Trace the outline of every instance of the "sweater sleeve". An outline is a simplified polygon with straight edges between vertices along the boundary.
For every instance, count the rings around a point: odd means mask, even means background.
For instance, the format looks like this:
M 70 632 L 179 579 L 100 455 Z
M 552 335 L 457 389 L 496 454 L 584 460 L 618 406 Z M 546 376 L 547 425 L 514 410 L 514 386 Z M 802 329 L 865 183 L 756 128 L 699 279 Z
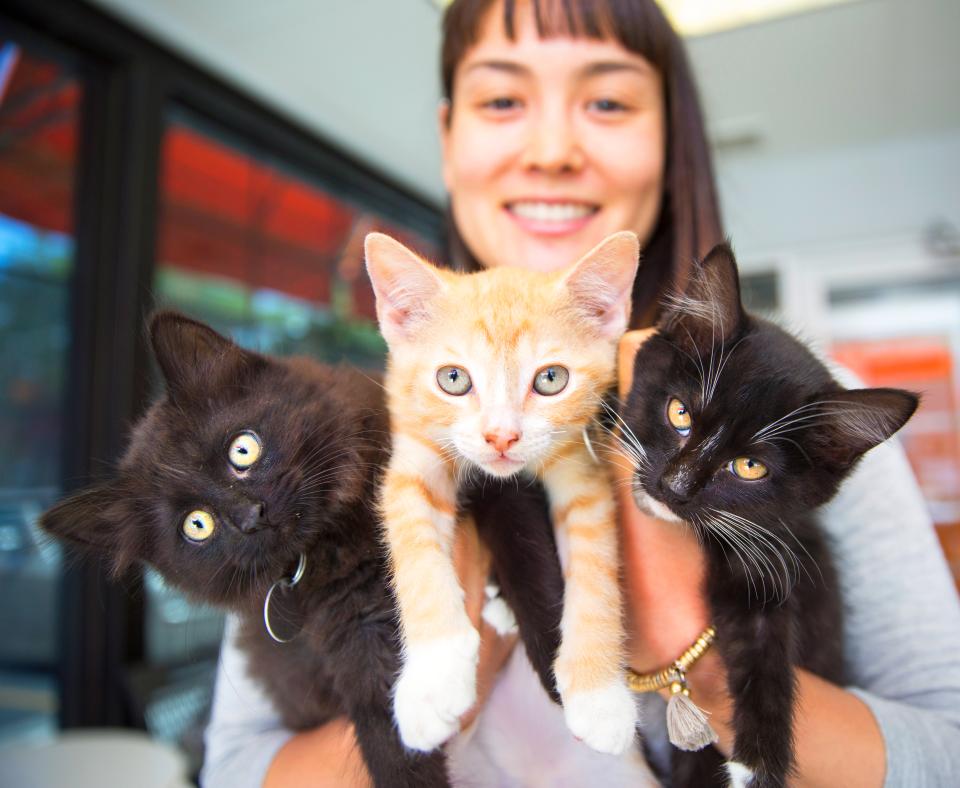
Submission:
M 960 773 L 960 602 L 925 505 L 900 445 L 891 441 L 869 452 L 835 499 L 824 510 L 824 524 L 833 540 L 845 609 L 845 666 L 851 690 L 867 704 L 878 722 L 886 745 L 886 787 L 909 785 L 921 788 L 955 785 Z
M 235 642 L 237 622 L 228 616 L 218 667 L 210 721 L 205 732 L 205 756 L 200 778 L 203 788 L 251 788 L 261 785 L 270 764 L 278 751 L 293 734 L 283 726 L 279 716 L 270 699 L 248 675 L 246 657 L 237 647 Z

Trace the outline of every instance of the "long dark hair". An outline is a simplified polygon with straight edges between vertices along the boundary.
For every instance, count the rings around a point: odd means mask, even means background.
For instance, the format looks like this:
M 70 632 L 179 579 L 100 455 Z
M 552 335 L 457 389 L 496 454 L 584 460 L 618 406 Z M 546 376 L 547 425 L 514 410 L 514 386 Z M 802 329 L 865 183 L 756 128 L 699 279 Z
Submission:
M 711 162 L 699 100 L 683 45 L 654 0 L 530 0 L 539 36 L 544 37 L 563 35 L 600 39 L 611 38 L 651 63 L 661 75 L 664 85 L 667 145 L 663 195 L 658 221 L 644 249 L 642 265 L 634 286 L 633 327 L 651 323 L 656 316 L 658 296 L 669 287 L 682 287 L 694 258 L 703 256 L 724 237 Z M 455 69 L 470 47 L 476 42 L 484 16 L 497 0 L 453 0 L 444 15 L 441 67 L 444 96 L 453 106 Z M 452 265 L 464 270 L 477 270 L 480 266 L 462 240 L 448 212 L 448 251 Z M 503 0 L 503 24 L 507 37 L 514 40 L 516 0 Z

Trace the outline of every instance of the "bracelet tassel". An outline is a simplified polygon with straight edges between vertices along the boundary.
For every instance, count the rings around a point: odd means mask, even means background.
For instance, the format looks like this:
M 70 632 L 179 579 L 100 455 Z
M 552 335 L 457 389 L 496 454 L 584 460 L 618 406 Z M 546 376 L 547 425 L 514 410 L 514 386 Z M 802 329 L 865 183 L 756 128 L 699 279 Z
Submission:
M 666 718 L 669 741 L 679 749 L 687 751 L 698 751 L 718 740 L 718 735 L 709 723 L 706 713 L 695 704 L 691 698 L 682 668 L 675 664 L 676 678 L 670 685 L 671 695 L 667 705 Z

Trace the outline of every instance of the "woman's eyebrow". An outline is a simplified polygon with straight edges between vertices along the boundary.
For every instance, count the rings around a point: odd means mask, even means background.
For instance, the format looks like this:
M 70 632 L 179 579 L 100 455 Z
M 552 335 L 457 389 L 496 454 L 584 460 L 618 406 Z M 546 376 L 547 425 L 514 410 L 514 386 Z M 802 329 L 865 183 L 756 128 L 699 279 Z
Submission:
M 652 68 L 643 64 L 621 61 L 598 61 L 586 65 L 581 71 L 581 76 L 587 78 L 611 73 L 624 72 L 631 72 L 645 77 L 652 75 Z
M 527 67 L 519 63 L 513 61 L 493 60 L 482 60 L 468 65 L 464 70 L 464 75 L 479 69 L 491 69 L 502 72 L 518 75 L 526 75 L 531 72 Z

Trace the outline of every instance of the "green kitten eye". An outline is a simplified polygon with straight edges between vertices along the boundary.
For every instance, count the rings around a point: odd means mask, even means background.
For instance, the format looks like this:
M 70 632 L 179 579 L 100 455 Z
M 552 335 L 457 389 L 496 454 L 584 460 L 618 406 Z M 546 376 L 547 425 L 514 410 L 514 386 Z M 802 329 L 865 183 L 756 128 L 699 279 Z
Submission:
M 679 434 L 684 437 L 690 434 L 692 423 L 692 419 L 686 406 L 678 398 L 672 398 L 668 404 L 667 416 L 670 423 Z
M 732 473 L 740 478 L 750 481 L 761 479 L 768 474 L 768 469 L 763 463 L 748 457 L 738 457 L 731 462 L 729 467 Z
M 257 462 L 262 453 L 262 443 L 256 434 L 250 431 L 245 431 L 236 436 L 231 443 L 228 453 L 229 460 L 232 466 L 239 470 L 245 470 Z
M 203 510 L 194 510 L 185 518 L 181 527 L 182 532 L 187 539 L 194 542 L 203 542 L 210 538 L 213 534 L 216 528 L 215 522 L 211 514 Z
M 442 390 L 449 394 L 456 396 L 462 396 L 469 392 L 472 387 L 472 381 L 467 371 L 461 367 L 453 366 L 444 366 L 438 370 L 436 378 L 438 384 Z
M 569 372 L 565 367 L 558 365 L 552 365 L 539 370 L 536 374 L 533 383 L 534 390 L 538 393 L 545 396 L 551 396 L 560 393 L 567 385 L 569 378 Z

